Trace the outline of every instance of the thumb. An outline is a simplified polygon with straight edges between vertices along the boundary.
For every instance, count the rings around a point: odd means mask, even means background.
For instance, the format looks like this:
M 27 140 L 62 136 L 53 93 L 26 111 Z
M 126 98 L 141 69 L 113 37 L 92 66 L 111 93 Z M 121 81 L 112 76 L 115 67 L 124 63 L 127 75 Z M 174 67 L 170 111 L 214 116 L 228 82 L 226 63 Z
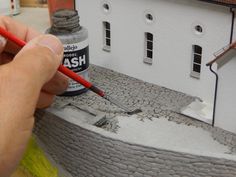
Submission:
M 60 41 L 55 37 L 51 35 L 44 35 L 37 37 L 28 43 L 15 57 L 13 61 L 5 65 L 0 65 L 0 108 L 1 116 L 6 117 L 10 120 L 9 116 L 11 116 L 12 122 L 16 122 L 16 119 L 21 120 L 24 118 L 33 116 L 34 111 L 37 103 L 42 86 L 52 78 L 56 71 L 61 61 L 63 53 L 63 47 Z M 1 118 L 0 120 L 0 129 L 1 127 Z M 9 108 L 13 107 L 14 111 Z
M 63 46 L 59 39 L 52 35 L 42 35 L 37 37 L 32 40 L 16 55 L 14 59 L 11 63 L 12 67 L 16 68 L 16 71 L 24 72 L 31 79 L 38 82 L 41 86 L 42 86 L 52 78 L 60 64 L 62 59 L 63 53 Z
M 13 105 L 18 108 L 22 107 L 22 109 L 17 109 L 19 117 L 26 115 L 31 115 L 34 111 L 41 89 L 45 83 L 46 83 L 54 76 L 61 61 L 63 53 L 63 47 L 60 41 L 55 36 L 49 35 L 42 35 L 35 38 L 28 43 L 15 57 L 13 61 L 7 64 L 0 67 L 0 113 L 1 111 L 1 104 L 8 106 Z M 6 98 L 7 102 L 3 102 Z M 29 105 L 26 108 L 25 105 Z

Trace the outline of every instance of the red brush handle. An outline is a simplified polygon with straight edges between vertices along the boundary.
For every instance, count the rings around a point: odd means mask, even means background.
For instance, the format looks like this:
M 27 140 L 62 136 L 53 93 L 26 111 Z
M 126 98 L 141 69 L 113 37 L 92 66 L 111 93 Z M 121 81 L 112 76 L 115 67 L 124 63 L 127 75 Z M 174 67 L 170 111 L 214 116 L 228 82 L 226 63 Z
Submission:
M 102 97 L 106 94 L 103 91 L 96 87 L 91 83 L 86 80 L 80 76 L 78 75 L 74 72 L 62 65 L 60 65 L 58 69 L 61 72 L 70 78 L 76 81 L 82 85 L 86 88 L 90 89 L 91 90 L 100 96 Z M 1 27 L 0 28 L 0 35 L 4 37 L 18 45 L 18 46 L 23 47 L 26 45 L 26 42 L 18 38 Z
M 23 47 L 26 45 L 26 42 L 18 38 L 1 27 L 0 28 L 0 35 L 4 37 L 18 45 L 18 46 Z
M 62 72 L 63 73 L 70 78 L 78 82 L 82 85 L 87 88 L 90 88 L 92 85 L 93 84 L 84 79 L 80 76 L 78 75 L 74 72 L 66 67 L 62 65 L 60 65 L 58 69 L 58 71 Z

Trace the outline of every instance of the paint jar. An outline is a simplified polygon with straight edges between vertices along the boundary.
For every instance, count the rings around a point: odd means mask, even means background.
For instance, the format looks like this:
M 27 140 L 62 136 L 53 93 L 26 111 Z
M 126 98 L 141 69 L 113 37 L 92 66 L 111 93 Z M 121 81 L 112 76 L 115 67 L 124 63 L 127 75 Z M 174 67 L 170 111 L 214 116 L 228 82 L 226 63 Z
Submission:
M 64 48 L 64 52 L 63 65 L 76 73 L 85 79 L 89 81 L 89 75 L 88 71 L 89 67 L 89 52 L 88 33 L 87 29 L 79 25 L 79 16 L 77 10 L 62 9 L 55 12 L 52 17 L 52 24 L 51 28 L 47 30 L 47 34 L 48 33 L 55 35 L 60 39 L 63 44 Z M 62 96 L 74 96 L 86 92 L 88 89 L 71 79 L 69 79 L 69 86 L 65 93 L 62 94 Z

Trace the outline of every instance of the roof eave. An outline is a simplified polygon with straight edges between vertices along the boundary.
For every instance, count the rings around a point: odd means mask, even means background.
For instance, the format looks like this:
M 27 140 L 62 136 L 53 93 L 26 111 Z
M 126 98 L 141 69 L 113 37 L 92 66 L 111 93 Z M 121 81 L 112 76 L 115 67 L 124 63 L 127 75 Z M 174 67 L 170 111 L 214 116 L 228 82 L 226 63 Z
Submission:
M 217 56 L 211 61 L 206 64 L 206 66 L 210 66 L 215 63 L 219 60 L 226 54 L 231 50 L 234 49 L 236 49 L 236 40 L 234 43 L 230 44 L 230 46 L 223 52 Z
M 212 0 L 198 0 L 201 1 L 208 3 L 211 3 L 219 5 L 226 6 L 232 8 L 236 8 L 236 4 L 231 4 L 227 3 L 219 2 Z

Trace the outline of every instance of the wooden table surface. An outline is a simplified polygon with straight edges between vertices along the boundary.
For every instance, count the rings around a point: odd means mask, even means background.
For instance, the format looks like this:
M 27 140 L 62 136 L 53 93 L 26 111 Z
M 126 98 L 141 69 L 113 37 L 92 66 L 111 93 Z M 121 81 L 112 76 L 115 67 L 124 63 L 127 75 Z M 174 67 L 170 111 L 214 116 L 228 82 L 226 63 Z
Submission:
M 46 29 L 48 29 L 50 26 L 50 22 L 49 17 L 48 8 L 21 8 L 21 12 L 19 15 L 13 16 L 14 19 L 23 23 L 43 33 L 45 33 Z

